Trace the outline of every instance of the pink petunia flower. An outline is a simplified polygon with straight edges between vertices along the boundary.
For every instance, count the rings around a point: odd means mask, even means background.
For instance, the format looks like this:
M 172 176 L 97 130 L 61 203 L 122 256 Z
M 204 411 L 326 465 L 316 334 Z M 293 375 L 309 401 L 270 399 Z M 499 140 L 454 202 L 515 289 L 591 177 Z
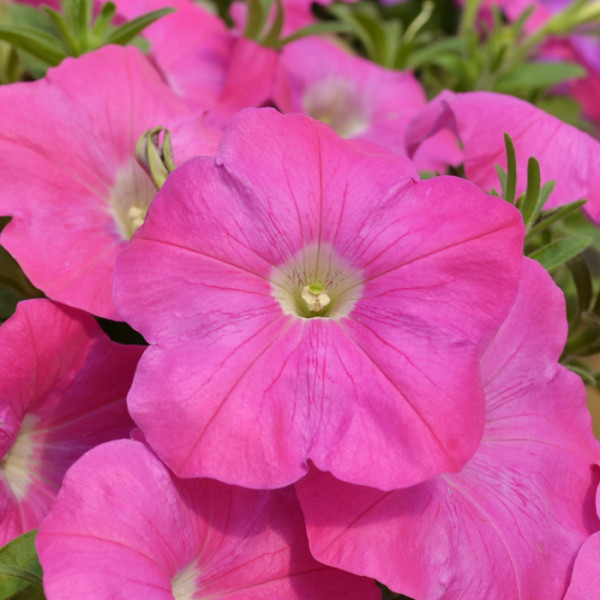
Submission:
M 38 526 L 51 508 L 65 472 L 87 450 L 105 441 L 128 436 L 133 424 L 127 412 L 125 400 L 142 347 L 124 346 L 110 341 L 90 315 L 43 299 L 19 302 L 16 313 L 0 327 L 0 423 L 0 474 L 0 545 Z
M 334 44 L 321 39 L 312 37 L 299 40 L 283 47 L 273 99 L 278 108 L 284 112 L 301 112 L 330 124 L 340 136 L 350 139 L 363 139 L 386 147 L 406 156 L 405 131 L 408 123 L 426 104 L 425 93 L 411 72 L 391 71 L 362 58 L 350 54 Z M 458 165 L 463 157 L 454 138 L 448 131 L 443 131 L 422 145 L 413 158 L 419 168 L 444 171 L 449 164 Z
M 486 427 L 479 449 L 458 474 L 447 473 L 410 488 L 388 492 L 346 484 L 315 470 L 296 485 L 307 524 L 311 551 L 318 560 L 355 573 L 376 578 L 394 590 L 423 600 L 454 600 L 476 598 L 505 599 L 514 598 L 560 600 L 565 593 L 575 555 L 589 534 L 599 528 L 590 494 L 599 478 L 592 465 L 600 455 L 600 445 L 593 437 L 581 378 L 556 363 L 567 335 L 563 295 L 540 265 L 529 260 L 524 267 L 518 298 L 510 314 L 482 360 L 481 367 L 486 396 Z
M 214 151 L 215 141 L 206 132 L 200 117 L 194 118 L 182 102 L 160 79 L 159 75 L 137 49 L 111 46 L 77 59 L 67 59 L 40 81 L 3 86 L 0 90 L 0 179 L 0 214 L 14 217 L 0 236 L 0 242 L 16 259 L 32 282 L 52 298 L 103 317 L 119 319 L 112 295 L 112 277 L 115 258 L 142 221 L 155 192 L 153 183 L 136 161 L 134 155 L 135 142 L 145 130 L 161 125 L 173 129 L 175 159 L 178 163 L 191 156 Z
M 145 36 L 151 43 L 151 56 L 170 86 L 192 109 L 208 111 L 206 118 L 208 125 L 223 128 L 238 110 L 249 106 L 261 106 L 269 102 L 271 98 L 278 53 L 273 49 L 262 46 L 229 30 L 220 18 L 194 3 L 179 0 L 174 5 L 178 11 L 162 18 L 143 31 Z M 163 0 L 122 0 L 119 11 L 127 18 L 162 7 Z
M 563 600 L 600 600 L 600 531 L 596 531 L 583 545 L 578 554 L 573 567 L 573 573 L 569 587 Z M 596 492 L 596 513 L 600 518 L 600 486 Z
M 307 471 L 307 460 L 345 480 L 388 489 L 412 484 L 443 471 L 457 471 L 477 448 L 483 427 L 484 403 L 478 372 L 479 355 L 507 313 L 516 291 L 522 257 L 522 221 L 515 209 L 503 201 L 485 195 L 469 182 L 446 176 L 419 183 L 411 161 L 374 145 L 340 139 L 328 126 L 302 115 L 282 115 L 271 109 L 247 109 L 239 113 L 224 134 L 216 159 L 192 159 L 173 173 L 153 203 L 147 219 L 117 263 L 115 294 L 122 314 L 152 344 L 141 360 L 128 400 L 132 416 L 158 454 L 180 476 L 207 476 L 250 487 L 279 487 L 299 479 Z
M 320 565 L 310 555 L 300 509 L 292 488 L 272 491 L 258 491 L 228 486 L 211 480 L 187 480 L 175 478 L 146 446 L 137 441 L 123 440 L 103 445 L 89 452 L 69 470 L 52 511 L 40 528 L 36 542 L 44 574 L 44 587 L 48 600 L 119 600 L 143 598 L 147 600 L 190 600 L 194 598 L 223 598 L 229 600 L 327 600 L 336 597 L 352 600 L 374 600 L 381 596 L 373 581 Z
M 504 132 L 513 138 L 517 162 L 517 195 L 524 191 L 527 181 L 527 163 L 532 155 L 539 161 L 542 183 L 555 179 L 556 185 L 546 205 L 548 209 L 584 198 L 588 200 L 584 209 L 591 220 L 600 225 L 600 185 L 597 175 L 597 166 L 600 162 L 600 143 L 587 134 L 548 114 L 527 102 L 511 96 L 486 92 L 476 92 L 460 94 L 444 91 L 427 106 L 409 125 L 407 131 L 407 146 L 411 156 L 423 141 L 443 128 L 450 128 L 462 141 L 464 149 L 464 165 L 467 178 L 485 190 L 501 189 L 495 165 L 506 167 Z

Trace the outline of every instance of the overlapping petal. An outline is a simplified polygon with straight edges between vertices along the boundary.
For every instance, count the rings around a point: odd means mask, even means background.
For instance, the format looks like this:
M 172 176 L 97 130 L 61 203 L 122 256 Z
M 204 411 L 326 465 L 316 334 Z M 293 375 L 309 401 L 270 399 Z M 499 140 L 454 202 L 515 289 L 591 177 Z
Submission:
M 128 414 L 125 400 L 142 347 L 123 346 L 110 341 L 90 315 L 44 300 L 21 302 L 13 316 L 0 327 L 0 381 L 2 387 L 0 413 L 0 470 L 3 474 L 0 495 L 0 544 L 5 543 L 24 532 L 37 527 L 49 511 L 67 469 L 87 450 L 105 441 L 128 436 L 133 424 Z
M 44 586 L 48 600 L 66 600 L 84 598 L 91 600 L 116 600 L 136 598 L 155 600 L 220 597 L 230 600 L 264 600 L 274 598 L 285 600 L 325 600 L 337 595 L 353 600 L 373 600 L 380 595 L 374 582 L 320 565 L 310 556 L 300 510 L 293 489 L 258 491 L 228 486 L 211 480 L 184 480 L 175 478 L 146 446 L 139 442 L 122 440 L 98 447 L 77 462 L 67 474 L 53 510 L 40 529 L 36 543 L 44 572 Z
M 461 94 L 445 91 L 436 98 L 409 124 L 407 132 L 407 146 L 410 154 L 414 153 L 422 141 L 441 129 L 448 127 L 457 134 L 464 146 L 464 163 L 467 178 L 486 190 L 501 188 L 496 169 L 496 163 L 506 169 L 504 133 L 508 133 L 513 140 L 517 159 L 517 195 L 524 191 L 527 181 L 527 164 L 529 157 L 533 156 L 539 161 L 542 183 L 553 180 L 557 183 L 545 207 L 552 208 L 581 199 L 588 199 L 584 209 L 592 221 L 600 224 L 600 188 L 596 174 L 600 158 L 600 143 L 587 134 L 565 123 L 530 104 L 515 97 L 487 92 L 474 92 Z
M 394 590 L 422 600 L 472 598 L 563 598 L 575 555 L 586 538 L 599 527 L 591 497 L 599 474 L 592 468 L 600 449 L 592 435 L 581 379 L 557 364 L 566 328 L 547 326 L 564 320 L 564 302 L 561 294 L 538 264 L 526 262 L 516 304 L 481 363 L 486 395 L 486 427 L 480 447 L 459 473 L 441 475 L 419 485 L 386 493 L 365 487 L 351 486 L 315 470 L 296 485 L 305 516 L 312 553 L 321 561 L 356 573 L 375 577 Z
M 411 118 L 425 106 L 426 100 L 424 91 L 411 72 L 388 70 L 360 57 L 352 55 L 335 45 L 319 38 L 308 37 L 287 45 L 282 50 L 273 102 L 284 112 L 302 112 L 330 124 L 340 136 L 350 139 L 362 139 L 384 146 L 406 156 L 405 139 L 406 127 Z M 432 169 L 444 172 L 448 165 L 461 163 L 461 153 L 453 135 L 446 131 L 438 134 L 419 148 L 414 159 L 419 169 Z
M 416 183 L 414 167 L 408 160 L 366 143 L 341 141 L 328 127 L 300 115 L 280 115 L 269 109 L 249 109 L 239 114 L 226 132 L 214 164 L 209 158 L 192 160 L 173 173 L 157 197 L 144 224 L 118 261 L 115 291 L 122 314 L 152 345 L 141 361 L 128 401 L 132 415 L 157 453 L 181 476 L 208 476 L 251 487 L 278 487 L 299 479 L 309 459 L 343 479 L 387 489 L 413 484 L 441 471 L 457 471 L 477 448 L 483 427 L 483 398 L 477 361 L 508 310 L 515 294 L 521 260 L 522 224 L 511 206 L 479 192 L 473 185 L 451 177 Z M 305 319 L 286 311 L 276 297 L 274 281 L 290 270 L 290 262 L 352 275 L 357 298 L 346 317 Z

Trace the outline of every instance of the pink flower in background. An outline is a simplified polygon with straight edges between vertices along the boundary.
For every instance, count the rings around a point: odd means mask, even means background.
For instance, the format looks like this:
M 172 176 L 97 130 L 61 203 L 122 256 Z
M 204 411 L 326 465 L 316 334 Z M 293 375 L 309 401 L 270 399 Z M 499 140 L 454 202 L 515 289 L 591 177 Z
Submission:
M 153 183 L 133 157 L 136 141 L 145 130 L 160 125 L 172 128 L 176 163 L 194 155 L 207 153 L 215 148 L 214 139 L 208 135 L 200 117 L 194 119 L 181 100 L 166 87 L 155 70 L 137 49 L 110 46 L 77 59 L 67 59 L 40 81 L 3 86 L 0 90 L 0 151 L 2 155 L 0 173 L 3 183 L 0 193 L 0 214 L 14 217 L 0 236 L 0 242 L 16 259 L 32 282 L 52 298 L 104 317 L 119 319 L 112 296 L 112 277 L 115 258 L 142 220 L 155 192 Z
M 142 347 L 124 346 L 111 342 L 90 315 L 42 299 L 23 302 L 18 305 L 16 313 L 0 327 L 0 444 L 0 471 L 2 475 L 0 490 L 0 545 L 38 526 L 51 508 L 65 471 L 86 451 L 100 443 L 128 435 L 134 425 L 127 412 L 125 400 Z
M 170 86 L 192 109 L 208 111 L 206 123 L 218 127 L 224 127 L 238 110 L 250 106 L 260 106 L 270 102 L 278 54 L 274 49 L 261 46 L 255 42 L 229 31 L 221 19 L 192 2 L 180 2 L 176 4 L 177 12 L 162 18 L 145 30 L 144 35 L 151 43 L 151 55 Z M 162 7 L 163 0 L 126 0 L 120 8 L 121 15 L 130 17 Z
M 127 402 L 133 417 L 158 455 L 180 476 L 207 476 L 250 487 L 279 487 L 298 479 L 307 471 L 307 460 L 345 480 L 390 489 L 412 484 L 443 471 L 457 471 L 476 449 L 483 429 L 484 401 L 478 370 L 479 356 L 506 314 L 516 292 L 522 257 L 522 224 L 518 212 L 504 201 L 487 196 L 466 181 L 446 176 L 419 183 L 411 161 L 369 143 L 342 140 L 327 126 L 301 115 L 281 115 L 271 109 L 247 109 L 239 113 L 225 133 L 216 159 L 192 159 L 173 173 L 153 203 L 147 219 L 117 263 L 115 295 L 122 315 L 152 344 L 142 358 Z
M 336 597 L 352 600 L 374 600 L 381 595 L 374 582 L 318 564 L 310 555 L 301 514 L 293 489 L 258 491 L 228 486 L 211 480 L 176 479 L 146 446 L 136 441 L 124 440 L 103 445 L 89 452 L 70 469 L 51 513 L 40 528 L 36 543 L 44 573 L 44 587 L 48 600 L 112 600 L 129 599 L 164 600 L 220 597 L 229 600 L 327 600 Z
M 329 124 L 340 136 L 350 139 L 363 139 L 386 147 L 406 156 L 405 137 L 406 124 L 426 105 L 425 93 L 411 72 L 391 71 L 360 57 L 352 55 L 330 42 L 314 37 L 299 40 L 284 47 L 279 64 L 278 76 L 273 99 L 278 108 L 284 112 L 301 112 Z M 460 164 L 462 156 L 454 136 L 445 130 L 421 146 L 414 158 L 418 168 L 444 171 L 449 164 Z
M 511 598 L 561 600 L 568 584 L 575 555 L 588 536 L 600 526 L 591 497 L 599 476 L 593 465 L 600 455 L 600 445 L 593 437 L 585 401 L 585 390 L 580 378 L 557 363 L 567 335 L 563 295 L 540 265 L 529 260 L 524 267 L 518 298 L 510 314 L 482 360 L 481 368 L 486 397 L 486 427 L 478 450 L 459 473 L 444 474 L 416 486 L 386 493 L 337 481 L 330 475 L 314 470 L 296 486 L 306 520 L 311 550 L 318 560 L 355 573 L 376 578 L 394 590 L 416 598 L 454 600 L 476 598 L 506 599 Z
M 501 188 L 495 167 L 496 163 L 506 169 L 504 133 L 508 133 L 512 138 L 515 146 L 517 162 L 517 194 L 522 193 L 526 187 L 528 158 L 532 156 L 539 160 L 542 183 L 555 179 L 556 185 L 546 205 L 548 209 L 584 198 L 589 200 L 583 208 L 591 220 L 600 225 L 600 181 L 597 176 L 600 159 L 600 143 L 587 134 L 567 124 L 524 101 L 511 96 L 486 92 L 474 92 L 461 94 L 445 91 L 436 98 L 409 124 L 407 132 L 407 145 L 410 155 L 414 153 L 422 142 L 441 129 L 448 128 L 457 134 L 463 145 L 466 177 L 485 190 Z

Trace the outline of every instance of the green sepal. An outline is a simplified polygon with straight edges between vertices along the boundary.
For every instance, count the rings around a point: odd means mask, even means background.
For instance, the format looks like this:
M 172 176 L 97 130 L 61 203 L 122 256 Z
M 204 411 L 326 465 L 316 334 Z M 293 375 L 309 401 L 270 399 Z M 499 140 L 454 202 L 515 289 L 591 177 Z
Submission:
M 44 596 L 42 580 L 42 570 L 35 547 L 35 538 L 38 530 L 33 530 L 15 539 L 0 549 L 0 600 L 44 600 Z
M 570 236 L 564 238 L 558 239 L 532 252 L 529 257 L 541 263 L 546 270 L 551 271 L 584 251 L 592 242 L 591 238 L 583 236 Z
M 163 16 L 175 12 L 175 8 L 166 8 L 150 12 L 125 23 L 114 30 L 106 36 L 102 43 L 104 45 L 112 44 L 125 45 L 135 38 L 141 31 Z
M 136 144 L 135 151 L 135 157 L 137 161 L 150 176 L 157 190 L 163 186 L 168 176 L 175 168 L 173 149 L 169 130 L 160 126 L 148 130 L 141 135 Z M 160 135 L 164 131 L 163 143 L 159 141 Z
M 0 39 L 3 40 L 41 60 L 51 66 L 57 66 L 67 55 L 64 49 L 60 46 L 60 42 L 53 36 L 42 31 L 30 27 L 13 25 L 9 26 L 0 25 Z
M 257 40 L 263 30 L 268 17 L 271 2 L 262 0 L 246 0 L 247 9 L 246 16 L 246 25 L 243 36 L 248 39 Z

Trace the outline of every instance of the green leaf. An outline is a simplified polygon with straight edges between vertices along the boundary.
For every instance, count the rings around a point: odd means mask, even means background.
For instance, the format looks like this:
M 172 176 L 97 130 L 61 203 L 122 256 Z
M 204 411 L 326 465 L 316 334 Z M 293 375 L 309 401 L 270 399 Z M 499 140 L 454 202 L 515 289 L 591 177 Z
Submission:
M 290 35 L 281 40 L 280 45 L 282 46 L 298 39 L 305 37 L 330 33 L 352 33 L 352 30 L 348 24 L 331 21 L 327 21 L 323 22 L 319 22 L 299 29 Z
M 424 48 L 415 51 L 407 58 L 406 66 L 411 69 L 416 69 L 422 67 L 435 61 L 441 56 L 448 55 L 463 55 L 466 51 L 466 42 L 461 38 L 446 38 L 428 45 Z
M 584 251 L 592 242 L 591 237 L 571 236 L 556 240 L 536 250 L 529 255 L 532 259 L 536 260 L 542 264 L 546 270 L 550 271 L 561 265 Z
M 60 46 L 60 42 L 54 37 L 42 31 L 32 28 L 24 26 L 6 26 L 0 25 L 0 39 L 8 42 L 12 44 L 16 47 L 26 52 L 52 66 L 58 65 L 66 56 L 66 52 Z
M 114 44 L 125 45 L 138 35 L 145 28 L 163 16 L 175 12 L 175 8 L 165 8 L 144 14 L 137 18 L 125 23 L 111 32 L 105 39 L 103 45 Z
M 38 530 L 33 530 L 19 537 L 0 549 L 0 600 L 13 600 L 17 599 L 40 600 L 44 598 L 42 580 L 42 569 L 37 556 L 35 545 L 35 537 Z
M 284 18 L 284 8 L 281 0 L 275 0 L 276 9 L 275 16 L 273 23 L 269 30 L 262 40 L 262 45 L 270 47 L 278 47 L 280 35 L 283 28 Z
M 534 236 L 547 228 L 556 222 L 579 210 L 588 200 L 579 200 L 565 205 L 564 205 L 556 209 L 543 213 L 543 219 L 530 229 L 527 234 L 525 239 L 528 241 Z
M 556 85 L 568 79 L 585 77 L 587 73 L 585 69 L 580 65 L 576 63 L 563 61 L 564 62 L 526 62 L 520 64 L 498 80 L 493 91 L 513 94 L 534 88 L 541 88 L 545 89 Z
M 261 32 L 268 15 L 263 15 L 263 3 L 259 0 L 246 0 L 246 26 L 244 32 L 244 37 L 250 39 L 257 39 Z
M 529 229 L 537 217 L 540 198 L 540 170 L 538 161 L 534 158 L 530 157 L 528 162 L 527 179 L 527 187 L 524 198 L 520 204 L 519 208 L 522 214 L 526 228 Z
M 112 2 L 109 1 L 102 5 L 102 7 L 91 29 L 91 35 L 92 41 L 96 46 L 99 45 L 104 38 L 111 22 L 116 12 L 116 5 Z
M 42 8 L 46 13 L 56 28 L 57 31 L 64 41 L 68 50 L 69 50 L 72 56 L 79 56 L 81 53 L 81 47 L 74 35 L 72 33 L 62 14 L 51 8 L 43 5 Z
M 579 312 L 585 312 L 591 309 L 593 297 L 593 286 L 591 273 L 586 260 L 581 256 L 577 256 L 567 262 L 567 266 L 570 271 L 577 290 L 577 296 L 579 308 Z
M 505 148 L 507 157 L 506 186 L 504 198 L 509 203 L 514 204 L 516 191 L 516 177 L 517 173 L 516 164 L 516 155 L 513 141 L 508 133 L 504 133 Z

